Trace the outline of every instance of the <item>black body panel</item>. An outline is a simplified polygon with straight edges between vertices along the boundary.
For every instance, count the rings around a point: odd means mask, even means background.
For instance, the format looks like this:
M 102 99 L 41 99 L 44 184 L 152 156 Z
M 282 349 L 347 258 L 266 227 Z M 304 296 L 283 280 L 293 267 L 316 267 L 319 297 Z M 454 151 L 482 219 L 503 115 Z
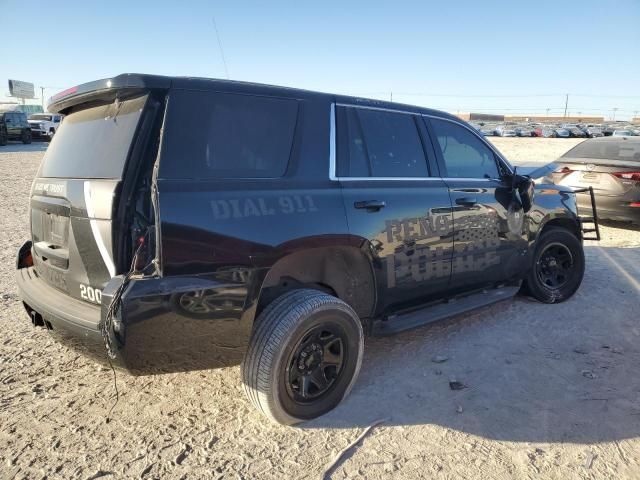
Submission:
M 315 288 L 336 295 L 352 307 L 372 334 L 375 320 L 385 319 L 385 332 L 403 328 L 396 314 L 438 304 L 434 319 L 461 312 L 460 305 L 449 310 L 439 300 L 505 284 L 516 286 L 529 269 L 536 238 L 549 221 L 564 226 L 580 236 L 574 195 L 567 189 L 551 185 L 539 185 L 531 210 L 524 213 L 509 184 L 510 165 L 493 147 L 487 146 L 505 174 L 504 178 L 448 178 L 425 117 L 441 119 L 468 128 L 465 123 L 449 114 L 418 107 L 255 84 L 195 78 L 175 78 L 128 74 L 74 88 L 55 97 L 49 108 L 55 112 L 74 113 L 90 105 L 110 105 L 144 93 L 153 99 L 153 115 L 142 122 L 133 138 L 122 179 L 37 179 L 32 202 L 33 270 L 23 254 L 18 263 L 18 281 L 23 301 L 55 329 L 77 326 L 75 306 L 82 305 L 90 322 L 85 336 L 100 340 L 100 326 L 105 322 L 108 306 L 129 268 L 137 272 L 126 285 L 109 333 L 118 349 L 118 361 L 132 372 L 176 371 L 223 366 L 240 362 L 257 316 L 269 302 L 290 288 Z M 296 108 L 289 149 L 275 152 L 286 168 L 275 176 L 266 155 L 256 154 L 249 145 L 238 150 L 231 167 L 253 165 L 265 174 L 241 178 L 217 174 L 222 149 L 210 141 L 197 151 L 187 136 L 172 137 L 176 122 L 171 102 L 186 97 L 183 93 L 277 99 Z M 336 141 L 336 105 L 402 113 L 411 117 L 419 157 L 423 155 L 424 178 L 336 178 L 335 161 L 342 148 Z M 65 252 L 51 253 L 66 248 L 69 266 L 77 256 L 88 270 L 83 281 L 102 292 L 102 307 L 75 298 L 80 282 L 78 270 L 57 287 L 45 272 L 64 270 Z M 211 121 L 218 105 L 204 111 L 194 111 L 193 135 L 216 136 Z M 134 239 L 149 250 L 150 263 L 135 264 Z M 86 212 L 87 187 L 104 201 L 93 201 L 94 212 Z M 180 175 L 196 164 L 206 174 Z M 398 166 L 415 166 L 413 158 L 399 160 Z M 489 301 L 469 299 L 464 305 L 470 306 Z M 55 239 L 55 231 L 74 236 Z M 108 266 L 103 254 L 105 249 L 113 262 Z M 102 249 L 96 231 L 102 231 Z

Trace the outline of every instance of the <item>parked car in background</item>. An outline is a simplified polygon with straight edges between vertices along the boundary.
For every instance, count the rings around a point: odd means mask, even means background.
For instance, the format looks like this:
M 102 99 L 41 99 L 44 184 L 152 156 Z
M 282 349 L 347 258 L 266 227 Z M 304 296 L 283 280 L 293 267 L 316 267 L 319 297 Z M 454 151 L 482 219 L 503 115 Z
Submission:
M 556 127 L 554 130 L 555 137 L 560 138 L 568 138 L 572 135 L 568 129 L 560 127 Z
M 582 131 L 590 138 L 601 137 L 603 136 L 602 130 L 599 126 L 593 125 L 587 125 L 582 127 Z
M 3 112 L 0 112 L 0 145 L 6 145 L 9 140 L 19 140 L 26 144 L 31 143 L 32 139 L 31 130 L 25 114 L 18 111 L 7 111 Z
M 587 136 L 585 132 L 576 126 L 572 127 L 566 129 L 569 131 L 570 137 L 575 138 L 584 138 Z
M 515 137 L 516 135 L 516 131 L 512 128 L 508 127 L 504 125 L 501 125 L 495 128 L 495 135 L 502 137 Z
M 613 131 L 612 136 L 620 137 L 621 136 L 636 136 L 634 132 L 632 130 L 628 129 L 619 129 Z
M 31 128 L 33 138 L 43 138 L 50 141 L 53 137 L 61 123 L 64 115 L 59 114 L 40 113 L 36 114 L 33 114 L 29 117 L 28 122 Z
M 529 137 L 533 136 L 533 129 L 527 126 L 523 126 L 525 127 L 517 127 L 515 130 L 516 135 L 519 137 Z
M 610 137 L 590 139 L 580 143 L 567 152 L 554 163 L 555 170 L 548 179 L 554 184 L 576 188 L 593 187 L 596 198 L 597 214 L 600 219 L 622 220 L 640 223 L 640 137 L 626 137 L 610 136 Z M 577 193 L 579 207 L 588 212 L 591 207 L 589 193 Z
M 495 134 L 495 128 L 492 126 L 486 126 L 486 125 L 480 128 L 480 133 L 484 136 L 494 136 Z
M 555 137 L 555 134 L 554 127 L 550 126 L 540 126 L 534 129 L 534 136 L 542 137 L 547 138 L 551 138 Z

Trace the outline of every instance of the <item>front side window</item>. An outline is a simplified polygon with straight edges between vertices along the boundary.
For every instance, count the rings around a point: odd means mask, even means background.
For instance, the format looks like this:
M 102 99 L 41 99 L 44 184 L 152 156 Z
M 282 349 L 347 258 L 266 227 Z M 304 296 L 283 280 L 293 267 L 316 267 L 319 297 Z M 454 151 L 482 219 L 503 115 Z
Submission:
M 453 122 L 432 118 L 430 121 L 437 141 L 434 146 L 440 150 L 446 171 L 446 177 L 457 178 L 496 178 L 500 177 L 493 151 L 483 143 L 479 138 L 464 127 Z
M 429 176 L 427 162 L 414 116 L 409 114 L 353 107 L 338 107 L 338 159 L 337 172 L 339 177 L 399 177 L 416 178 Z
M 170 94 L 160 165 L 160 178 L 179 179 L 252 178 L 274 178 L 283 176 L 287 167 L 292 147 L 299 103 L 292 99 L 198 91 L 176 90 Z

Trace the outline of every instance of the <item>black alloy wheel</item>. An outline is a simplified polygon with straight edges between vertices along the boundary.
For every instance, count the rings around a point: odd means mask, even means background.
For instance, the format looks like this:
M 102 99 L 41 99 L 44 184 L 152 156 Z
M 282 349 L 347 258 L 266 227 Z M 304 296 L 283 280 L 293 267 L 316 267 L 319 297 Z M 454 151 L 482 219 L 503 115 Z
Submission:
M 544 229 L 535 241 L 535 251 L 532 258 L 533 263 L 522 284 L 522 292 L 535 298 L 543 303 L 556 303 L 564 301 L 571 297 L 578 289 L 583 279 L 585 268 L 585 257 L 582 243 L 579 237 L 573 231 L 557 226 L 549 226 Z
M 294 349 L 287 363 L 286 380 L 287 393 L 291 399 L 297 403 L 304 404 L 315 400 L 328 392 L 336 382 L 341 372 L 346 355 L 347 343 L 346 332 L 337 324 L 324 324 L 313 328 L 303 336 Z
M 539 281 L 550 288 L 558 289 L 565 285 L 571 277 L 573 273 L 574 265 L 573 257 L 569 249 L 566 245 L 559 243 L 551 243 L 546 246 L 536 264 L 535 268 Z
M 347 396 L 354 384 L 361 366 L 364 343 L 364 336 L 361 322 L 354 310 L 342 300 L 319 290 L 299 289 L 287 292 L 276 298 L 263 310 L 255 321 L 254 328 L 242 366 L 242 373 L 245 392 L 252 404 L 268 418 L 277 423 L 291 425 L 323 415 L 333 409 Z

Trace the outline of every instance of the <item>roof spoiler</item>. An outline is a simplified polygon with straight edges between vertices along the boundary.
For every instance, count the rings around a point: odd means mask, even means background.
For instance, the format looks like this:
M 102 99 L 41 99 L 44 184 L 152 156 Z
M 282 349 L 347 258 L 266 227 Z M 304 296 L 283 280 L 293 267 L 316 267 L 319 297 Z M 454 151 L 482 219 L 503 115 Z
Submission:
M 171 78 L 162 76 L 138 74 L 122 74 L 112 78 L 99 80 L 83 84 L 66 89 L 56 94 L 49 99 L 47 107 L 48 112 L 55 113 L 64 113 L 69 108 L 79 104 L 93 102 L 108 103 L 122 96 L 126 97 L 150 90 L 165 90 L 171 87 Z

